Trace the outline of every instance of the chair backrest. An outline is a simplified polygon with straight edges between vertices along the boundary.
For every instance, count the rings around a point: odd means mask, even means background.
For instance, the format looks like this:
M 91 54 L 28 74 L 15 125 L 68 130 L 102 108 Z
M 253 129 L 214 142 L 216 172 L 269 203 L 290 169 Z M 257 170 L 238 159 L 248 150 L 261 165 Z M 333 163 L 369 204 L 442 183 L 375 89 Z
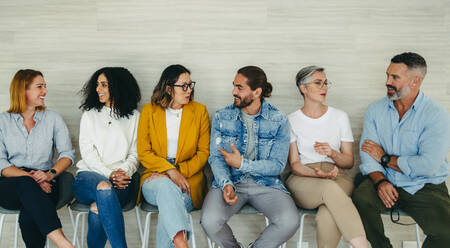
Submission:
M 56 204 L 56 208 L 59 209 L 63 207 L 72 201 L 74 197 L 72 189 L 72 185 L 74 178 L 74 176 L 70 173 L 66 171 L 64 171 L 59 175 L 57 179 L 58 195 L 58 199 Z

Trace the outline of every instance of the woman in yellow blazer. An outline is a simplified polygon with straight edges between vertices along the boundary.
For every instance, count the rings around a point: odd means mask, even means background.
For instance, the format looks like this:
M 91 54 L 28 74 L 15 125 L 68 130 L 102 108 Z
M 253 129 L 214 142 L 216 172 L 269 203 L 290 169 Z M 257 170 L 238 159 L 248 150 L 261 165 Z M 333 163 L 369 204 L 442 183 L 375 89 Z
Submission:
M 190 78 L 190 71 L 182 65 L 171 65 L 164 70 L 159 81 L 153 92 L 151 103 L 145 105 L 142 110 L 139 122 L 137 142 L 138 158 L 146 169 L 141 179 L 141 188 L 142 194 L 146 201 L 153 205 L 158 206 L 159 212 L 157 230 L 157 248 L 176 247 L 188 247 L 187 236 L 191 232 L 187 213 L 195 208 L 201 208 L 206 191 L 206 184 L 202 168 L 207 161 L 209 154 L 210 125 L 208 112 L 205 106 L 193 101 L 195 83 Z

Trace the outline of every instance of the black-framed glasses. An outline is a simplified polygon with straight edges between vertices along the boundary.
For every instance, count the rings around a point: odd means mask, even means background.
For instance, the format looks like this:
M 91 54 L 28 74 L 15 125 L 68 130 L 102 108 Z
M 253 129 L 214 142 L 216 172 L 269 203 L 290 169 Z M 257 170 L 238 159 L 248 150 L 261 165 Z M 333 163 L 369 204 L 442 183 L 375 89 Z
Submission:
M 187 91 L 189 87 L 192 91 L 194 89 L 196 82 L 193 81 L 187 84 L 188 83 L 186 83 L 182 85 L 178 85 L 174 83 L 171 84 L 171 86 L 176 87 L 181 87 L 183 91 Z
M 323 82 L 317 81 L 309 83 L 311 84 L 320 89 L 321 89 L 325 86 L 327 86 L 327 88 L 330 88 L 332 84 L 331 82 L 327 81 Z

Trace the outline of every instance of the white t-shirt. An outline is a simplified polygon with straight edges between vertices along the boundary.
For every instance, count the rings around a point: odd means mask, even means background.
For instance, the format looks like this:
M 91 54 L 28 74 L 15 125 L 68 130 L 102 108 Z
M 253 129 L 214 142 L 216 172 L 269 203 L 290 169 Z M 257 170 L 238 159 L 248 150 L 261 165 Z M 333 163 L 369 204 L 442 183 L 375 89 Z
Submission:
M 177 152 L 179 133 L 180 126 L 182 113 L 182 108 L 180 109 L 174 110 L 176 109 L 167 108 L 165 111 L 166 115 L 166 119 L 167 139 L 167 157 L 170 158 L 176 158 Z
M 337 151 L 340 151 L 341 142 L 354 142 L 352 132 L 348 116 L 344 111 L 328 106 L 327 112 L 320 117 L 315 119 L 307 116 L 300 110 L 295 111 L 288 116 L 291 129 L 291 138 L 290 142 L 297 142 L 301 164 L 307 164 L 319 162 L 329 162 L 334 163 L 333 159 L 315 152 L 314 147 L 314 142 L 327 142 L 331 148 Z
M 132 176 L 136 171 L 138 166 L 137 143 L 137 132 L 139 117 L 139 113 L 136 109 L 129 118 L 116 118 L 112 116 L 111 109 L 107 107 L 103 107 L 100 112 L 95 109 L 83 112 L 80 123 L 79 148 L 80 147 L 81 160 L 77 164 L 78 169 L 77 173 L 81 171 L 93 171 L 103 175 L 108 178 L 112 171 L 119 169 L 126 171 L 128 176 Z

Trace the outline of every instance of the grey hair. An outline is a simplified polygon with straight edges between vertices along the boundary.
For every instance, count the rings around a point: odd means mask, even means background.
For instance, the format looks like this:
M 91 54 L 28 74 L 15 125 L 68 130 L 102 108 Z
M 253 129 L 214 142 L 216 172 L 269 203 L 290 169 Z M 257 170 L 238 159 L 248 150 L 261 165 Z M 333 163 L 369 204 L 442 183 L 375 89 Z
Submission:
M 312 66 L 308 66 L 303 68 L 297 73 L 296 78 L 296 84 L 299 89 L 300 85 L 307 85 L 309 78 L 316 72 L 323 72 L 326 70 L 322 67 L 320 67 L 313 65 Z M 304 95 L 300 90 L 301 95 L 304 97 Z

